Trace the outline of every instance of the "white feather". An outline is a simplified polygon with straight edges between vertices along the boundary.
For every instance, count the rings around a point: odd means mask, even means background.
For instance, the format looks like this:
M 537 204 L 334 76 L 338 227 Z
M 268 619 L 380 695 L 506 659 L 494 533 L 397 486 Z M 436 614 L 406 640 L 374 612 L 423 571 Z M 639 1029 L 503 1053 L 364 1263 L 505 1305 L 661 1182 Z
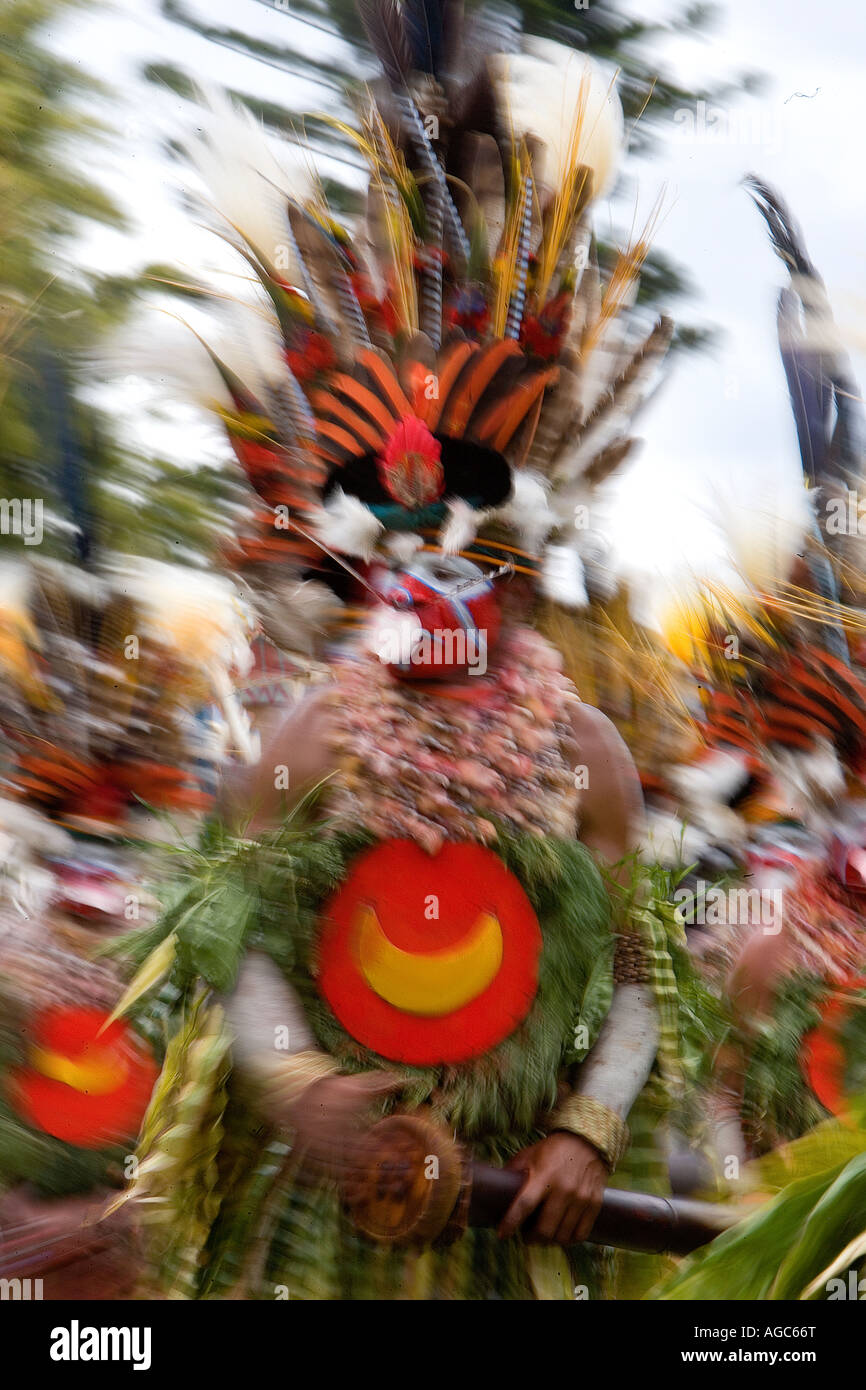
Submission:
M 686 823 L 670 812 L 653 811 L 648 814 L 644 830 L 639 842 L 639 851 L 646 862 L 658 863 L 671 868 L 689 865 L 702 861 L 710 847 L 708 837 L 694 826 Z
M 311 173 L 299 148 L 267 136 L 253 115 L 216 90 L 204 94 L 203 132 L 187 139 L 186 151 L 206 187 L 206 199 L 232 229 L 237 228 L 273 266 L 290 275 L 296 268 L 287 222 L 286 198 L 302 203 L 312 195 Z
M 229 307 L 227 330 L 213 346 L 219 359 L 260 397 L 270 388 L 278 388 L 286 383 L 287 369 L 282 353 L 282 343 L 276 318 L 268 305 L 245 305 L 236 303 Z
M 550 502 L 555 511 L 557 525 L 567 534 L 573 537 L 572 543 L 579 553 L 584 573 L 584 585 L 592 598 L 611 599 L 617 590 L 622 576 L 622 565 L 609 538 L 616 530 L 616 512 L 617 502 L 610 480 L 598 487 L 589 486 L 583 479 L 575 479 L 570 487 L 555 490 L 551 495 Z
M 749 779 L 749 771 L 744 755 L 715 750 L 696 764 L 676 767 L 671 774 L 671 781 L 691 810 L 698 812 L 712 804 L 719 805 L 729 802 L 737 792 L 744 788 Z
M 565 607 L 574 608 L 585 607 L 588 602 L 582 562 L 579 554 L 573 546 L 558 544 L 548 546 L 544 554 L 540 581 L 542 590 L 549 599 Z
M 554 483 L 565 485 L 582 474 L 603 450 L 629 437 L 643 405 L 653 393 L 661 378 L 660 353 L 649 353 L 636 371 L 629 385 L 621 388 L 614 407 L 601 414 L 597 421 L 578 437 L 576 442 L 566 446 L 558 457 L 554 472 Z M 596 383 L 597 393 L 591 404 L 593 408 L 599 405 L 602 397 L 609 393 L 621 367 L 620 361 L 602 352 L 593 355 L 592 362 L 603 369 Z M 589 405 L 586 380 L 582 385 L 582 409 L 586 410 Z M 587 373 L 592 373 L 592 364 L 587 364 Z
M 316 533 L 324 544 L 335 551 L 367 559 L 371 557 L 379 536 L 384 528 L 372 511 L 357 498 L 346 494 L 341 488 L 336 488 L 317 515 L 314 525 Z
M 444 554 L 455 554 L 468 546 L 476 536 L 479 527 L 488 514 L 477 510 L 461 498 L 451 498 L 447 504 L 447 517 L 439 536 L 440 546 Z
M 397 561 L 405 564 L 410 562 L 416 553 L 424 544 L 423 537 L 415 533 L 409 532 L 393 532 L 386 538 L 384 545 L 390 555 L 394 557 Z
M 13 838 L 19 843 L 19 852 L 22 845 L 38 854 L 64 856 L 74 849 L 74 841 L 65 831 L 51 822 L 40 813 L 19 801 L 0 799 L 0 831 Z
M 617 592 L 621 577 L 619 570 L 614 560 L 613 551 L 610 541 L 599 530 L 585 531 L 580 537 L 580 551 L 583 564 L 587 591 L 595 600 L 610 601 Z
M 768 754 L 767 760 L 773 771 L 788 791 L 809 802 L 822 801 L 834 801 L 844 794 L 846 784 L 844 771 L 832 745 L 827 739 L 816 739 L 814 750 L 792 752 L 782 750 Z
M 700 812 L 695 812 L 695 821 L 705 832 L 713 844 L 728 846 L 732 848 L 744 847 L 749 839 L 750 831 L 748 824 L 738 813 L 729 807 L 718 804 L 704 807 Z
M 140 322 L 140 331 L 130 331 L 129 323 L 108 338 L 105 344 L 88 359 L 106 376 L 119 377 L 126 375 L 142 376 L 158 389 L 160 400 L 170 397 L 186 404 L 194 403 L 213 411 L 215 405 L 231 409 L 232 399 L 203 343 L 187 324 L 171 315 L 151 312 Z M 215 345 L 212 325 L 207 325 L 208 341 L 220 357 L 226 357 Z
M 418 614 L 398 610 L 386 604 L 377 604 L 369 614 L 362 638 L 364 649 L 372 653 L 384 664 L 405 664 L 411 660 L 412 653 L 422 629 Z
M 526 40 L 527 52 L 515 55 L 499 55 L 491 59 L 494 80 L 510 114 L 514 136 L 532 135 L 545 145 L 542 180 L 550 189 L 561 187 L 577 122 L 582 122 L 578 149 L 578 160 L 593 170 L 593 196 L 602 197 L 612 188 L 623 146 L 623 123 L 622 108 L 612 82 L 592 60 L 574 50 L 548 40 Z
M 315 656 L 318 645 L 343 605 L 334 592 L 325 584 L 312 580 L 299 581 L 290 577 L 272 584 L 264 591 L 259 590 L 251 597 L 265 635 L 284 651 L 309 657 Z
M 496 511 L 495 516 L 516 530 L 523 546 L 534 553 L 539 553 L 548 535 L 557 523 L 557 517 L 551 509 L 548 500 L 548 488 L 540 475 L 529 470 L 518 469 L 514 471 L 512 493 L 504 506 Z

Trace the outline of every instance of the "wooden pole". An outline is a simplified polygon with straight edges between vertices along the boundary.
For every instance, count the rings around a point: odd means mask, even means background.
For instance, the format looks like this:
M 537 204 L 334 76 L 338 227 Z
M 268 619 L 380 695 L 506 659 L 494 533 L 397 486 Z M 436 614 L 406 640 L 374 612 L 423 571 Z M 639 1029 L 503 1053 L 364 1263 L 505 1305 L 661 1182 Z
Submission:
M 728 1208 L 691 1199 L 674 1198 L 610 1188 L 604 1194 L 601 1210 L 587 1241 L 592 1243 L 651 1253 L 686 1254 L 708 1243 L 732 1225 L 736 1219 Z M 473 1162 L 469 1218 L 470 1226 L 494 1226 L 499 1223 L 522 1185 L 522 1176 L 518 1173 Z

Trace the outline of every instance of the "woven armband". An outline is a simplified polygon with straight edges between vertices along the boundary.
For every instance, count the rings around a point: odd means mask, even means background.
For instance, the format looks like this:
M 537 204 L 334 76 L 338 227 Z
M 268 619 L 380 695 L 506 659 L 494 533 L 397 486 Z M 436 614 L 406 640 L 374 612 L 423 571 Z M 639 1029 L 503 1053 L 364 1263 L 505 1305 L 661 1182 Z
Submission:
M 633 931 L 617 934 L 613 972 L 615 984 L 645 984 L 651 980 L 651 975 L 646 944 L 642 936 Z
M 628 1127 L 622 1119 L 601 1102 L 589 1096 L 573 1094 L 564 1101 L 553 1114 L 551 1129 L 567 1131 L 585 1139 L 596 1148 L 612 1173 L 629 1148 L 630 1138 Z

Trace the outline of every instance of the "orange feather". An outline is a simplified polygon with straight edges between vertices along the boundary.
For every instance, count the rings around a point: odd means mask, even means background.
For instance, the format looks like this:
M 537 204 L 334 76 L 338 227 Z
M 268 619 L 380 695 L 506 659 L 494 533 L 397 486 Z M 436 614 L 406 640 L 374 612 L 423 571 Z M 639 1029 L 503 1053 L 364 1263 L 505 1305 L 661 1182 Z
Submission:
M 425 408 L 421 416 L 432 433 L 437 429 L 444 408 L 448 401 L 451 391 L 465 364 L 472 354 L 478 351 L 477 345 L 464 341 L 459 341 L 448 349 L 441 369 L 438 374 L 438 394 L 436 399 L 425 402 Z
M 359 355 L 359 361 L 367 370 L 377 383 L 386 399 L 399 418 L 412 413 L 410 404 L 404 393 L 391 363 L 387 362 L 371 349 L 364 349 Z
M 459 437 L 464 433 L 474 410 L 496 374 L 507 358 L 520 354 L 521 349 L 514 339 L 503 339 L 483 349 L 466 374 L 466 380 L 453 395 L 443 415 L 442 429 L 444 433 Z
M 341 449 L 356 457 L 361 455 L 364 451 L 363 444 L 353 435 L 332 421 L 317 419 L 316 424 L 317 434 L 319 438 L 329 439 Z
M 366 412 L 382 432 L 383 437 L 388 437 L 398 421 L 389 411 L 384 404 L 374 393 L 350 376 L 340 373 L 330 378 L 330 384 L 333 391 L 338 392 Z
M 310 401 L 317 413 L 323 416 L 329 415 L 355 433 L 362 442 L 372 449 L 378 448 L 384 440 L 384 432 L 361 414 L 331 392 L 320 390 L 310 393 Z
M 536 374 L 530 381 L 523 383 L 512 393 L 486 413 L 479 426 L 478 433 L 479 439 L 490 444 L 497 451 L 502 452 L 537 400 L 549 384 L 553 383 L 559 374 L 557 367 Z

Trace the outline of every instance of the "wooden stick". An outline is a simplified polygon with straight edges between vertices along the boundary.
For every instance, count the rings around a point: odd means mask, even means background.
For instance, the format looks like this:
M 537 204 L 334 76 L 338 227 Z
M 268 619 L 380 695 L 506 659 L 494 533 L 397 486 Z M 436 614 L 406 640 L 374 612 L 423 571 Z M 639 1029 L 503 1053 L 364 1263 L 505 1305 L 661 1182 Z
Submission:
M 592 1243 L 651 1253 L 687 1254 L 712 1240 L 736 1221 L 729 1208 L 711 1203 L 608 1188 L 604 1194 L 600 1213 L 587 1240 Z M 469 1210 L 469 1225 L 485 1227 L 498 1225 L 522 1185 L 522 1174 L 479 1163 L 472 1163 L 472 1188 Z

